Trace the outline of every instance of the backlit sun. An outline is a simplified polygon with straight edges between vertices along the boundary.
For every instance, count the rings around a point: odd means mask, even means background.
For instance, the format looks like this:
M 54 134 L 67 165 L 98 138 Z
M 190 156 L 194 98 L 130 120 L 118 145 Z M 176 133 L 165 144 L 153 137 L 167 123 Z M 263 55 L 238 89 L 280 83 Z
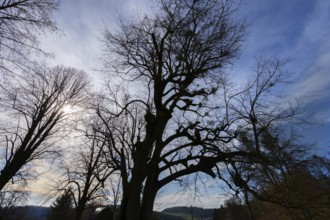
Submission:
M 62 108 L 62 110 L 65 114 L 69 114 L 73 112 L 74 110 L 73 106 L 68 104 L 66 105 Z

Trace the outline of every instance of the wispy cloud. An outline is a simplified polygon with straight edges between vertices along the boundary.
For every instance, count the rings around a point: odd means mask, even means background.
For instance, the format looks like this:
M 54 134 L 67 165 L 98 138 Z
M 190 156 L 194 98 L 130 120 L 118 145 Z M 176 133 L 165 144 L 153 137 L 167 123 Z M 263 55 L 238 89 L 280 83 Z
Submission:
M 112 29 L 116 27 L 117 18 L 120 13 L 123 17 L 137 13 L 138 9 L 147 11 L 148 5 L 146 0 L 133 1 L 133 0 L 126 1 L 114 0 L 103 0 L 97 1 L 81 0 L 77 1 L 69 0 L 67 1 L 62 1 L 60 7 L 59 12 L 55 15 L 55 19 L 59 27 L 64 32 L 57 34 L 49 34 L 41 38 L 42 46 L 45 50 L 54 54 L 55 55 L 55 59 L 48 61 L 51 65 L 55 65 L 59 64 L 73 67 L 87 71 L 93 76 L 97 73 L 92 70 L 99 69 L 102 65 L 102 35 L 105 27 Z
M 330 2 L 328 1 L 317 0 L 312 14 L 309 17 L 304 26 L 304 31 L 300 37 L 299 42 L 295 50 L 298 58 L 295 64 L 303 66 L 302 67 L 299 72 L 295 73 L 296 82 L 290 92 L 290 96 L 301 101 L 308 113 L 313 114 L 312 120 L 317 123 L 325 124 L 330 123 L 330 73 L 330 41 L 328 36 L 330 36 Z M 323 137 L 319 137 L 325 142 L 330 139 L 326 135 Z M 321 133 L 327 130 L 325 126 L 318 129 Z
M 311 1 L 302 0 L 282 1 L 262 1 L 252 0 L 246 2 L 246 5 L 242 8 L 243 16 L 247 18 L 248 30 L 247 41 L 241 59 L 238 64 L 239 75 L 238 79 L 242 81 L 242 73 L 245 77 L 251 77 L 251 69 L 246 68 L 252 65 L 256 56 L 260 56 L 268 58 L 275 57 L 293 59 L 285 68 L 290 72 L 290 77 L 288 80 L 293 82 L 287 92 L 290 99 L 299 99 L 305 107 L 311 110 L 315 106 L 320 106 L 317 102 L 323 103 L 330 99 L 330 42 L 329 38 L 330 34 L 330 1 L 319 0 Z M 330 106 L 323 105 L 325 108 Z M 323 111 L 325 109 L 318 109 Z

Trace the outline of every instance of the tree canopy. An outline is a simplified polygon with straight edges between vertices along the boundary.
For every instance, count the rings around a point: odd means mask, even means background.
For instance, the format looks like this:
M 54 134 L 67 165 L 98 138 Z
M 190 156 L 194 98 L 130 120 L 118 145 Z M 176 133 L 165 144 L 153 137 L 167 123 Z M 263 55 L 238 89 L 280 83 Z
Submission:
M 59 1 L 55 0 L 2 0 L 0 4 L 0 70 L 2 75 L 12 73 L 16 73 L 22 69 L 25 69 L 31 65 L 32 60 L 31 53 L 40 53 L 45 55 L 47 54 L 38 47 L 39 44 L 38 35 L 43 32 L 48 31 L 55 31 L 57 28 L 55 23 L 51 18 L 53 12 L 58 9 Z

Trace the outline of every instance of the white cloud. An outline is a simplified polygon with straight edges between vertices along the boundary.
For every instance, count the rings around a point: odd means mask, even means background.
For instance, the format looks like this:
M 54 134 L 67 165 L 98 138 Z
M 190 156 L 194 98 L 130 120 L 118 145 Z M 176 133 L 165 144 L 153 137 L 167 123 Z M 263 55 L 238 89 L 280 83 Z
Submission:
M 67 1 L 62 1 L 58 13 L 55 14 L 55 19 L 60 29 L 63 29 L 63 34 L 49 34 L 41 38 L 41 45 L 43 49 L 54 54 L 56 58 L 47 62 L 51 65 L 64 65 L 73 67 L 84 70 L 92 76 L 96 75 L 95 69 L 100 69 L 103 65 L 101 60 L 102 54 L 102 33 L 106 25 L 110 29 L 115 28 L 118 14 L 135 15 L 137 8 L 141 8 L 141 10 L 147 10 L 147 0 L 142 0 L 136 1 L 128 0 L 124 1 L 116 0 L 106 1 L 108 0 L 95 1 L 83 0 L 75 1 L 69 0 Z

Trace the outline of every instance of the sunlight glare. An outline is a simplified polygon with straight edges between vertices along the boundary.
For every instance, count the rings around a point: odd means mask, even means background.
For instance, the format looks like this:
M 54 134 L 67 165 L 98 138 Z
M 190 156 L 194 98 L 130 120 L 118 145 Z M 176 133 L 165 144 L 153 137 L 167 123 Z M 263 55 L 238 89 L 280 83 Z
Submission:
M 65 105 L 62 109 L 63 113 L 68 114 L 72 113 L 74 111 L 73 106 L 70 105 L 69 104 Z

